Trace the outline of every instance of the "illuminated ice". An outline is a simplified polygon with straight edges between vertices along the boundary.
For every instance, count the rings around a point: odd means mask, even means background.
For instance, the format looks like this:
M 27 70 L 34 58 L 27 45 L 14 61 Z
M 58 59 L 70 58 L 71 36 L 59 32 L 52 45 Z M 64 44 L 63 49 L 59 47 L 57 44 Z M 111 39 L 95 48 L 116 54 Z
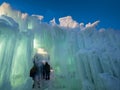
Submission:
M 85 27 L 83 23 L 79 24 L 75 21 L 70 16 L 60 19 L 60 25 L 55 23 L 55 19 L 49 24 L 40 21 L 44 17 L 36 15 L 29 16 L 28 14 L 24 14 L 18 11 L 14 11 L 8 4 L 5 3 L 0 6 L 0 90 L 32 90 L 32 80 L 29 76 L 29 72 L 32 65 L 32 59 L 36 53 L 49 54 L 50 58 L 50 63 L 53 69 L 51 80 L 46 84 L 50 85 L 43 85 L 43 90 L 120 90 L 120 35 L 120 31 L 114 30 L 106 30 L 102 29 L 97 31 L 95 28 L 99 21 L 97 21 L 94 23 L 89 23 Z

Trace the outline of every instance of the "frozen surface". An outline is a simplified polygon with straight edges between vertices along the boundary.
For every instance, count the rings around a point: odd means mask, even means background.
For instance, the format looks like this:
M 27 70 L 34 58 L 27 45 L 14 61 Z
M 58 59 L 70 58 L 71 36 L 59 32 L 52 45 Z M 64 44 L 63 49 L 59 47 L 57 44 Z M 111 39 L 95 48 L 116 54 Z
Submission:
M 48 81 L 42 81 L 42 86 L 43 86 L 41 90 L 120 90 L 120 35 L 120 31 L 114 30 L 107 30 L 103 29 L 97 30 L 95 28 L 99 21 L 85 25 L 81 22 L 80 24 L 73 20 L 71 16 L 65 17 L 60 19 L 60 25 L 56 24 L 54 18 L 49 24 L 41 21 L 43 17 L 36 15 L 29 16 L 28 14 L 24 14 L 19 11 L 13 11 L 9 4 L 3 3 L 0 7 L 0 90 L 32 90 L 32 80 L 29 76 L 29 72 L 32 65 L 32 59 L 35 54 L 40 47 L 46 50 L 50 57 L 50 63 L 54 71 L 51 75 L 51 80 L 47 82 Z

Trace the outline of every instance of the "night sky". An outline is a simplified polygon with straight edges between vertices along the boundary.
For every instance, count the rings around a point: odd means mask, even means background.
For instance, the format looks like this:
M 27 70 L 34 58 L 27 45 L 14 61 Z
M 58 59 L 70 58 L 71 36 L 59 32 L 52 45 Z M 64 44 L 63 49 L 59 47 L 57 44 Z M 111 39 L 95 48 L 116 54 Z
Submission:
M 84 22 L 85 24 L 91 22 L 91 23 L 97 20 L 100 20 L 100 24 L 99 24 L 98 28 L 108 28 L 119 29 L 120 31 L 120 0 L 0 0 L 0 4 L 3 4 L 1 3 L 6 2 L 10 4 L 12 8 L 20 11 L 24 13 L 25 12 L 29 14 L 29 15 L 34 14 L 43 15 L 44 17 L 44 22 L 48 22 L 55 17 L 58 24 L 58 18 L 66 16 L 68 16 L 68 15 L 73 17 L 73 19 L 80 23 L 80 22 Z

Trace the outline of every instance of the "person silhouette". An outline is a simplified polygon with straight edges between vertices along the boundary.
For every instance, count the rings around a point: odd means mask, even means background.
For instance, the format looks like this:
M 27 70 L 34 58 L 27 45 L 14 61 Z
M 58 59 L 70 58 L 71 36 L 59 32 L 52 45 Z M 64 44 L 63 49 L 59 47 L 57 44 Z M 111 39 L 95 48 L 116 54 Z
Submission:
M 31 70 L 30 71 L 30 78 L 31 76 L 34 82 L 33 84 L 33 88 L 35 88 L 36 85 L 39 89 L 40 88 L 40 84 L 39 75 L 39 68 L 38 63 L 39 65 L 38 61 L 39 59 L 37 55 L 35 57 L 34 55 L 33 64 L 34 64 Z
M 45 62 L 44 68 L 45 74 L 45 78 L 46 80 L 50 80 L 50 64 L 49 66 L 48 62 Z
M 30 76 L 34 82 L 33 83 L 32 89 L 33 88 L 35 87 L 35 81 L 36 83 L 35 79 L 36 80 L 37 68 L 35 65 L 31 68 L 30 72 Z
M 41 67 L 42 79 L 45 79 L 45 65 L 46 61 L 44 60 L 43 59 Z

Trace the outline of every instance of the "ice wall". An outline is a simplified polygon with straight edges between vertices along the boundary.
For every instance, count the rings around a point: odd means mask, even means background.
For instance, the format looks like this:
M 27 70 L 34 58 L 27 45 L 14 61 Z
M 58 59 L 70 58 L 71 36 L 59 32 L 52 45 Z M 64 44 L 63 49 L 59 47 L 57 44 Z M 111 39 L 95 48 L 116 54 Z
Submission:
M 29 74 L 28 72 L 31 67 L 29 66 L 32 65 L 32 61 L 30 61 L 32 57 L 33 43 L 32 35 L 30 35 L 29 31 L 28 33 L 24 32 L 19 32 L 19 29 L 17 24 L 12 18 L 5 16 L 1 16 L 0 19 L 0 69 L 0 89 L 3 90 L 27 90 L 27 87 L 29 90 L 29 88 L 26 84 L 30 79 L 28 78 Z M 22 86 L 25 85 L 27 86 Z
M 18 11 L 15 11 L 11 9 L 10 5 L 4 3 L 0 8 L 0 65 L 0 90 L 31 90 L 32 80 L 29 76 L 29 71 L 32 66 L 32 59 L 38 48 L 43 48 L 49 53 L 50 57 L 50 64 L 54 70 L 54 74 L 52 80 L 51 86 L 48 90 L 119 90 L 120 88 L 120 54 L 119 56 L 120 50 L 120 31 L 110 30 L 106 30 L 102 29 L 97 31 L 95 27 L 99 22 L 99 21 L 85 25 L 81 22 L 80 24 L 73 20 L 71 16 L 65 17 L 60 19 L 60 25 L 56 24 L 55 21 L 49 24 L 48 23 L 40 22 L 42 18 L 36 15 L 30 16 L 28 14 L 24 14 Z

